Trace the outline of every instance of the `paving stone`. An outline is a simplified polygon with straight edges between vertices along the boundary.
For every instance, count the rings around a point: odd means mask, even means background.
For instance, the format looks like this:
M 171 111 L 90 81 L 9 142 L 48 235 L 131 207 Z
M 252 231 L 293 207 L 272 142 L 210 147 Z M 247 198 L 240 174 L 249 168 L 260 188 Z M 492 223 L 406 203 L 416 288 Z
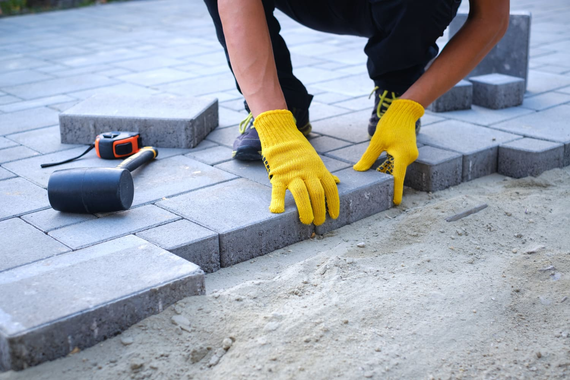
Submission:
M 473 105 L 471 110 L 467 110 L 453 111 L 445 113 L 445 118 L 458 120 L 473 124 L 484 126 L 490 126 L 504 121 L 518 118 L 525 115 L 533 114 L 535 111 L 521 107 L 514 107 L 496 110 L 495 110 Z
M 216 99 L 171 97 L 167 96 L 141 97 L 132 97 L 101 95 L 95 95 L 61 114 L 59 118 L 62 143 L 79 143 L 87 144 L 93 142 L 98 134 L 111 130 L 140 132 L 144 144 L 168 148 L 192 148 L 202 141 L 206 135 L 218 125 L 218 107 Z
M 557 93 L 553 92 L 549 92 L 524 99 L 522 107 L 539 111 L 566 103 L 570 103 L 570 94 Z
M 498 43 L 477 66 L 467 77 L 496 73 L 504 74 L 522 78 L 527 82 L 529 55 L 531 15 L 529 11 L 515 11 L 511 12 L 508 30 L 503 37 Z M 468 14 L 463 12 L 459 12 L 449 26 L 449 34 L 450 38 L 456 34 L 466 21 Z
M 317 102 L 313 101 L 310 107 L 310 118 L 311 122 L 315 122 L 319 120 L 326 119 L 333 117 L 337 117 L 340 115 L 346 114 L 351 112 L 351 110 L 334 105 L 330 105 Z
M 388 209 L 392 206 L 393 194 L 393 177 L 389 175 L 372 170 L 364 172 L 356 172 L 352 168 L 348 168 L 335 173 L 339 178 L 341 182 L 338 186 L 340 201 L 340 212 L 339 217 L 335 220 L 328 218 L 323 225 L 314 227 L 317 234 L 323 234 L 346 225 Z
M 62 144 L 60 141 L 60 134 L 58 125 L 53 127 L 43 128 L 25 132 L 9 135 L 8 138 L 28 147 L 43 154 L 56 152 L 70 149 L 78 147 L 78 145 L 70 144 Z
M 42 231 L 47 232 L 51 231 L 55 229 L 95 219 L 98 218 L 94 215 L 88 214 L 84 214 L 62 213 L 51 208 L 41 211 L 24 215 L 21 218 Z
M 74 106 L 79 103 L 79 100 L 75 101 L 73 101 L 61 103 L 53 104 L 48 106 L 48 107 L 57 111 L 63 112 L 73 107 Z
M 295 76 L 305 84 L 308 84 L 326 81 L 348 76 L 348 74 L 341 72 L 306 66 L 301 68 L 295 69 Z
M 19 71 L 11 71 L 7 73 L 0 73 L 0 87 L 4 87 L 11 86 L 33 82 L 38 82 L 43 80 L 52 79 L 53 76 L 41 73 L 36 71 L 30 70 L 23 70 Z
M 501 74 L 488 74 L 480 76 L 474 76 L 469 79 L 473 85 L 473 104 L 493 109 L 500 109 L 517 106 L 522 104 L 524 97 L 525 87 L 523 79 Z
M 352 166 L 352 164 L 333 158 L 322 155 L 320 156 L 327 169 L 332 173 Z
M 47 235 L 18 218 L 13 218 L 0 222 L 0 245 L 2 249 L 0 252 L 0 272 L 56 255 L 65 252 L 70 251 L 70 249 Z M 2 325 L 0 318 L 0 326 Z
M 315 84 L 315 87 L 329 92 L 333 92 L 355 97 L 366 95 L 368 95 L 374 87 L 374 83 L 365 72 L 360 74 L 332 80 Z
M 322 154 L 334 150 L 351 145 L 348 142 L 330 137 L 326 136 L 319 136 L 308 139 L 311 144 L 319 154 Z
M 533 96 L 542 93 L 554 90 L 561 89 L 566 86 L 570 85 L 570 76 L 560 75 L 549 73 L 544 72 L 536 70 L 530 70 L 529 73 L 527 93 L 526 96 Z
M 114 69 L 105 70 L 101 71 L 98 71 L 97 74 L 108 77 L 113 78 L 114 78 L 132 73 L 132 71 L 120 68 L 116 68 Z
M 22 146 L 14 146 L 16 147 L 7 148 L 0 151 L 0 164 L 9 162 L 14 161 L 25 158 L 38 155 L 39 153 L 26 147 Z
M 196 96 L 210 94 L 214 94 L 222 91 L 234 89 L 235 87 L 235 80 L 232 74 L 228 72 L 211 76 L 196 78 L 174 83 L 159 85 L 155 87 L 161 90 L 170 93 L 186 96 Z
M 196 77 L 196 74 L 170 68 L 162 68 L 160 69 L 128 74 L 117 77 L 120 80 L 137 84 L 144 86 L 153 86 L 167 83 L 176 82 L 191 78 Z
M 25 131 L 49 126 L 58 125 L 58 112 L 45 107 L 40 107 L 21 111 L 4 114 L 0 114 L 0 135 L 5 135 L 17 132 Z
M 338 93 L 332 92 L 324 92 L 315 97 L 315 99 L 319 101 L 320 103 L 331 104 L 339 102 L 349 101 L 352 97 Z M 330 62 L 330 63 L 335 64 L 337 63 Z M 350 107 L 346 107 L 344 108 L 349 108 L 350 110 Z
M 371 112 L 374 106 L 374 101 L 371 97 L 367 96 L 360 96 L 362 97 L 353 98 L 340 102 L 334 103 L 335 106 L 339 106 L 345 108 L 356 111 L 367 110 Z
M 220 264 L 219 241 L 217 233 L 200 226 L 187 220 L 181 220 L 137 233 L 138 236 L 174 254 L 199 266 L 206 272 L 211 273 L 220 269 Z
M 518 134 L 537 139 L 561 143 L 565 145 L 564 152 L 564 166 L 570 165 L 570 128 L 568 128 L 568 120 L 570 120 L 570 105 L 563 105 L 516 119 L 502 123 L 493 125 L 492 128 L 504 131 Z
M 521 138 L 521 136 L 502 132 L 488 128 L 455 121 L 446 121 L 424 127 L 418 137 L 418 142 L 426 145 L 435 147 L 446 150 L 457 152 L 463 155 L 462 181 L 468 181 L 497 172 L 498 152 L 498 146 L 502 144 Z
M 17 176 L 13 173 L 5 169 L 0 167 L 0 181 L 3 180 L 4 180 L 15 177 Z
M 53 79 L 40 82 L 2 88 L 5 92 L 26 99 L 33 99 L 57 95 L 100 87 L 109 86 L 117 83 L 117 81 L 106 77 L 94 74 L 88 74 L 62 78 Z
M 219 127 L 215 129 L 206 137 L 209 141 L 232 148 L 234 140 L 240 135 L 238 129 L 230 127 L 228 128 L 219 128 Z
M 433 192 L 445 189 L 449 187 L 459 185 L 462 181 L 463 156 L 459 153 L 449 151 L 427 146 L 423 146 L 418 149 L 419 153 L 418 159 L 407 168 L 407 170 L 404 184 L 417 190 L 429 192 Z
M 75 100 L 74 98 L 64 95 L 59 95 L 51 97 L 43 98 L 27 101 L 21 101 L 0 106 L 0 110 L 6 112 L 13 112 L 22 110 L 32 108 L 40 107 L 54 104 L 66 102 Z
M 47 195 L 47 191 L 21 178 L 13 178 L 0 181 L 0 210 L 0 220 L 20 215 L 49 207 Z
M 355 112 L 340 116 L 336 116 L 328 119 L 322 120 L 312 123 L 313 128 L 313 132 L 320 134 L 355 143 L 361 143 L 369 140 L 367 126 L 371 111 L 369 110 L 363 110 L 365 111 Z
M 446 120 L 446 118 L 445 117 L 437 116 L 428 110 L 424 114 L 420 120 L 421 120 L 421 124 L 422 126 L 426 126 L 432 124 L 442 121 Z
M 266 186 L 271 187 L 267 172 L 264 165 L 261 161 L 245 161 L 235 160 L 231 160 L 214 166 L 215 168 L 228 172 Z
M 160 68 L 175 66 L 184 64 L 185 61 L 178 59 L 170 58 L 158 55 L 153 55 L 153 56 L 118 62 L 113 63 L 113 67 L 114 66 L 138 72 L 152 70 Z
M 107 214 L 103 217 L 64 227 L 49 232 L 50 236 L 75 250 L 137 232 L 171 222 L 179 219 L 179 217 L 153 205 L 147 205 L 140 207 L 115 213 Z
M 462 80 L 426 108 L 433 112 L 444 112 L 470 109 L 472 104 L 473 96 L 473 84 L 465 80 Z
M 239 179 L 192 192 L 162 201 L 157 204 L 207 228 L 219 233 L 221 266 L 226 267 L 267 253 L 310 237 L 314 227 L 301 224 L 296 207 L 292 198 L 287 197 L 285 213 L 279 214 L 273 214 L 269 212 L 269 206 L 271 199 L 271 189 L 267 187 L 245 179 Z M 212 208 L 212 204 L 216 204 L 217 208 Z
M 205 294 L 204 273 L 197 266 L 135 236 L 129 236 L 75 252 L 67 253 L 29 265 L 2 272 L 0 276 L 0 302 L 3 312 L 0 318 L 0 344 L 2 355 L 0 371 L 11 369 L 19 370 L 67 355 L 75 348 L 84 349 L 116 335 L 148 316 L 159 313 L 175 302 L 185 297 Z
M 56 59 L 52 59 L 52 61 L 73 67 L 78 67 L 92 65 L 98 65 L 130 59 L 136 58 L 145 56 L 144 54 L 130 49 L 122 49 L 107 49 L 98 51 L 92 54 L 82 55 L 70 57 L 64 57 Z
M 0 137 L 0 150 L 16 146 L 18 145 L 17 143 L 9 139 L 2 137 Z
M 21 101 L 21 99 L 10 95 L 6 95 L 4 96 L 0 96 L 0 105 L 11 104 Z
M 215 165 L 232 159 L 232 150 L 226 147 L 220 146 L 211 148 L 192 153 L 187 154 L 188 157 L 192 158 L 209 165 Z
M 247 117 L 247 113 L 242 106 L 242 110 L 238 112 L 239 111 L 230 110 L 226 108 L 220 107 L 219 112 L 219 128 L 223 128 L 233 126 L 237 126 L 243 120 Z M 237 127 L 236 130 L 237 132 Z
M 129 83 L 121 83 L 119 84 L 95 88 L 90 89 L 82 91 L 72 92 L 68 94 L 73 97 L 84 100 L 96 95 L 125 96 L 129 97 L 136 96 L 149 96 L 159 94 L 159 91 L 157 90 L 136 85 Z
M 368 147 L 369 146 L 369 142 L 362 143 L 353 145 L 347 147 L 332 151 L 326 153 L 327 156 L 349 163 L 351 166 L 358 162 Z M 372 165 L 372 169 L 375 169 L 383 163 L 386 157 L 386 153 L 382 153 L 376 162 Z
M 0 72 L 4 73 L 10 71 L 22 70 L 27 69 L 38 68 L 36 67 L 46 66 L 46 61 L 32 58 L 24 57 L 16 57 L 0 60 Z
M 564 159 L 564 144 L 528 138 L 524 138 L 504 144 L 499 147 L 498 170 L 499 173 L 514 178 L 521 178 L 529 176 L 537 176 L 550 169 L 563 167 Z

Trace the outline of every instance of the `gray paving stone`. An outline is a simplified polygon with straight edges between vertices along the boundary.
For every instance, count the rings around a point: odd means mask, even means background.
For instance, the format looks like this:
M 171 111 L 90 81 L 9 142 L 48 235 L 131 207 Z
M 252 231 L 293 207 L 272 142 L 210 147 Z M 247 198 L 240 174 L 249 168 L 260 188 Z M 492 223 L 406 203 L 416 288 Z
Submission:
M 499 147 L 498 170 L 499 173 L 514 178 L 521 178 L 529 176 L 537 176 L 550 169 L 562 167 L 564 162 L 564 144 L 528 138 L 524 138 L 504 144 Z
M 187 220 L 181 220 L 137 233 L 138 236 L 174 254 L 199 266 L 206 272 L 211 273 L 220 269 L 220 264 L 219 241 L 217 233 L 200 226 Z
M 332 80 L 315 84 L 315 87 L 329 92 L 333 92 L 355 97 L 366 95 L 368 95 L 374 87 L 374 83 L 365 72 L 360 74 Z
M 95 219 L 98 218 L 94 215 L 88 214 L 81 214 L 63 213 L 49 208 L 41 211 L 24 215 L 21 218 L 30 224 L 41 230 L 41 231 L 48 232 L 55 229 Z
M 126 69 L 137 72 L 142 71 L 152 70 L 160 68 L 168 67 L 185 64 L 185 61 L 178 59 L 171 58 L 158 55 L 153 56 L 118 62 L 116 62 L 112 65 L 114 66 Z
M 47 191 L 21 178 L 13 178 L 0 181 L 0 194 L 3 194 L 0 198 L 0 220 L 39 210 L 49 207 L 47 195 Z
M 530 97 L 524 99 L 522 107 L 538 111 L 544 110 L 552 107 L 567 103 L 570 103 L 570 94 L 558 93 L 554 92 L 546 93 Z
M 372 170 L 364 172 L 356 172 L 352 168 L 348 168 L 335 173 L 339 178 L 341 182 L 338 186 L 340 201 L 340 212 L 339 217 L 335 220 L 328 218 L 323 225 L 314 227 L 317 234 L 323 234 L 346 225 L 388 209 L 392 206 L 393 194 L 393 177 L 389 175 Z
M 367 96 L 362 96 L 353 98 L 343 101 L 334 103 L 335 106 L 339 106 L 345 108 L 356 111 L 367 110 L 371 112 L 374 106 L 374 101 L 371 97 Z
M 461 81 L 426 108 L 430 111 L 435 112 L 444 112 L 470 109 L 472 104 L 473 96 L 473 84 L 465 80 L 461 80 Z
M 4 180 L 15 177 L 17 176 L 13 173 L 5 169 L 0 167 L 0 181 L 3 180 Z
M 214 167 L 225 171 L 250 180 L 257 183 L 267 186 L 271 187 L 267 172 L 264 165 L 261 161 L 241 161 L 232 159 L 232 160 L 216 165 Z
M 21 99 L 10 95 L 6 95 L 4 96 L 0 96 L 0 105 L 11 104 L 21 101 Z
M 102 64 L 126 60 L 145 56 L 144 54 L 130 49 L 122 49 L 111 49 L 101 50 L 91 54 L 68 57 L 53 59 L 53 61 L 72 67 L 78 67 L 91 65 Z
M 318 153 L 321 154 L 334 150 L 345 147 L 351 145 L 348 142 L 330 137 L 326 136 L 319 136 L 308 139 L 309 141 Z
M 330 105 L 313 101 L 310 107 L 310 118 L 311 122 L 315 122 L 319 120 L 326 119 L 333 117 L 337 117 L 340 115 L 346 114 L 351 112 L 351 110 L 341 107 L 334 105 Z
M 78 145 L 70 144 L 62 144 L 60 141 L 60 135 L 59 126 L 52 126 L 54 127 L 43 128 L 9 135 L 8 138 L 28 147 L 43 154 L 51 153 L 70 149 L 78 147 Z
M 468 181 L 497 172 L 498 152 L 498 145 L 505 143 L 521 138 L 521 136 L 509 133 L 502 132 L 488 128 L 455 121 L 447 121 L 424 127 L 418 136 L 418 142 L 427 145 L 463 154 L 462 181 Z
M 314 67 L 307 66 L 295 70 L 295 76 L 305 84 L 316 83 L 348 76 L 350 75 L 342 72 L 335 71 Z
M 530 70 L 529 74 L 527 92 L 526 96 L 533 96 L 542 93 L 563 88 L 564 87 L 570 85 L 570 76 L 553 74 L 540 71 L 536 70 Z
M 2 137 L 0 137 L 0 150 L 16 146 L 18 145 L 17 143 L 9 139 Z
M 33 99 L 57 95 L 63 94 L 112 85 L 117 83 L 117 81 L 106 77 L 94 74 L 88 74 L 70 77 L 53 79 L 40 82 L 2 88 L 5 92 L 26 99 Z
M 369 142 L 362 143 L 353 145 L 326 153 L 327 156 L 349 163 L 351 166 L 358 162 L 368 147 L 369 146 Z M 372 169 L 375 169 L 383 163 L 387 154 L 384 153 L 383 152 L 376 162 L 372 165 Z
M 199 190 L 159 202 L 157 204 L 207 228 L 219 233 L 221 266 L 226 267 L 267 253 L 310 237 L 314 227 L 301 224 L 296 207 L 292 198 L 287 198 L 285 213 L 279 214 L 273 214 L 269 212 L 269 206 L 271 199 L 271 189 L 267 187 L 245 179 L 239 179 L 229 182 Z M 217 208 L 212 208 L 212 204 L 216 204 Z
M 488 74 L 480 76 L 473 76 L 469 79 L 473 85 L 473 104 L 493 109 L 500 109 L 517 106 L 522 104 L 524 98 L 525 86 L 524 79 L 501 74 Z
M 231 110 L 220 106 L 219 113 L 219 128 L 224 128 L 232 126 L 237 126 L 243 120 L 248 116 L 247 112 L 242 107 L 241 111 L 237 111 Z
M 463 156 L 459 153 L 449 151 L 428 146 L 419 147 L 419 154 L 418 159 L 407 168 L 407 170 L 404 184 L 417 190 L 431 192 L 442 190 L 452 186 L 456 186 L 462 182 L 462 178 Z
M 67 94 L 75 98 L 84 100 L 95 95 L 126 96 L 130 97 L 135 96 L 149 96 L 159 94 L 159 91 L 157 90 L 136 85 L 129 83 L 122 83 L 103 87 L 94 88 L 82 91 L 72 92 Z
M 40 107 L 54 104 L 66 102 L 75 100 L 74 98 L 64 95 L 55 96 L 27 101 L 21 101 L 0 106 L 0 110 L 6 112 L 13 112 L 22 110 L 32 108 Z
M 197 96 L 211 94 L 215 94 L 222 91 L 234 89 L 235 87 L 235 80 L 230 72 L 225 72 L 224 73 L 216 75 L 191 79 L 179 82 L 154 86 L 159 89 L 166 92 L 186 96 Z
M 22 70 L 18 71 L 11 71 L 7 73 L 0 73 L 0 87 L 3 87 L 16 85 L 33 82 L 36 82 L 53 78 L 53 76 L 41 73 L 36 71 L 30 70 Z
M 564 166 L 570 165 L 570 128 L 568 128 L 568 120 L 570 120 L 570 105 L 562 105 L 553 108 L 499 124 L 493 125 L 492 128 L 504 131 L 518 134 L 537 139 L 551 141 L 561 143 L 565 145 L 564 154 Z
M 183 297 L 205 294 L 204 273 L 197 266 L 135 236 L 130 236 L 78 251 L 64 254 L 29 265 L 0 273 L 0 302 L 3 312 L 0 318 L 0 342 L 1 352 L 0 371 L 11 369 L 18 370 L 66 355 L 76 347 L 83 349 L 112 337 L 148 316 L 158 313 Z
M 349 101 L 352 97 L 338 93 L 332 92 L 325 92 L 318 94 L 315 98 L 316 101 L 317 99 L 320 103 L 331 104 L 339 102 Z M 329 63 L 333 64 L 337 63 L 331 62 Z M 349 107 L 344 107 L 347 108 L 351 108 Z
M 327 169 L 332 173 L 336 172 L 338 171 L 352 166 L 352 164 L 333 158 L 322 155 L 320 156 Z
M 111 69 L 99 71 L 98 70 L 97 74 L 108 77 L 113 78 L 114 78 L 132 73 L 132 71 L 120 68 L 114 68 L 116 69 Z
M 196 74 L 170 68 L 162 68 L 153 70 L 123 75 L 116 78 L 120 80 L 137 84 L 144 86 L 155 86 L 155 85 L 181 81 L 190 78 L 196 77 Z
M 215 165 L 232 159 L 232 149 L 225 147 L 221 146 L 217 146 L 212 148 L 203 150 L 196 152 L 190 153 L 185 156 L 187 156 L 209 165 Z
M 48 107 L 57 111 L 63 112 L 73 107 L 74 106 L 79 103 L 79 100 L 75 101 L 73 101 L 61 103 L 53 104 L 48 106 Z
M 9 162 L 14 161 L 25 158 L 38 155 L 39 153 L 26 147 L 22 146 L 16 146 L 14 147 L 8 148 L 0 150 L 0 164 Z
M 0 60 L 0 72 L 4 73 L 10 71 L 22 70 L 27 69 L 38 68 L 36 67 L 46 66 L 46 61 L 27 57 L 16 57 L 7 59 Z
M 168 148 L 192 148 L 201 142 L 218 124 L 218 108 L 217 99 L 161 96 L 148 97 L 132 97 L 101 95 L 95 95 L 61 114 L 59 118 L 62 143 L 79 143 L 87 144 L 93 142 L 98 134 L 111 130 L 140 132 L 144 144 Z
M 18 218 L 13 218 L 0 222 L 0 245 L 2 249 L 0 252 L 0 273 L 4 271 L 42 259 L 47 258 L 65 252 L 70 251 L 70 249 L 47 235 Z
M 504 74 L 522 78 L 527 82 L 529 55 L 531 14 L 527 11 L 512 11 L 510 17 L 509 26 L 507 32 L 499 42 L 467 77 L 496 73 Z M 459 12 L 449 26 L 449 32 L 450 38 L 456 34 L 466 21 L 468 13 Z
M 222 128 L 218 127 L 211 132 L 206 138 L 207 140 L 227 147 L 232 148 L 234 140 L 240 135 L 239 131 L 237 127 Z
M 141 207 L 135 208 L 125 211 L 108 214 L 97 219 L 90 220 L 80 223 L 71 225 L 54 230 L 48 233 L 52 237 L 75 250 L 137 232 L 171 222 L 179 219 L 179 217 L 153 205 L 147 205 Z
M 473 105 L 471 110 L 467 110 L 453 111 L 445 113 L 445 118 L 458 120 L 473 124 L 484 126 L 490 126 L 508 120 L 518 118 L 522 116 L 534 113 L 532 110 L 521 107 L 514 107 L 503 109 L 495 110 Z M 421 125 L 427 125 L 426 123 Z
M 21 111 L 4 114 L 0 114 L 0 135 L 3 135 L 51 126 L 58 124 L 58 112 L 54 110 L 44 107 L 40 107 Z
M 371 110 L 363 110 L 365 111 L 355 112 L 340 116 L 336 116 L 328 119 L 322 120 L 312 123 L 313 128 L 313 132 L 327 136 L 354 143 L 361 143 L 369 140 L 367 128 L 368 122 L 370 116 Z

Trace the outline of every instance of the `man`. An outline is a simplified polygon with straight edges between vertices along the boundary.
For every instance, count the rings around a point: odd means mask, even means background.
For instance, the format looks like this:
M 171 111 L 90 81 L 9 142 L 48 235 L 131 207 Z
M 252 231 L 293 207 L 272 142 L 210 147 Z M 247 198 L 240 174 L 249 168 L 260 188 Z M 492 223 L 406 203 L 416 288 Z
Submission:
M 401 204 L 406 167 L 417 159 L 416 130 L 426 107 L 467 75 L 505 34 L 509 19 L 509 0 L 471 0 L 468 20 L 457 34 L 453 37 L 426 71 L 425 66 L 439 53 L 435 42 L 455 16 L 461 0 L 204 0 L 215 23 L 218 38 L 225 50 L 232 70 L 251 114 L 240 127 L 242 134 L 234 144 L 235 159 L 258 159 L 260 150 L 272 184 L 271 213 L 284 212 L 285 191 L 289 189 L 295 200 L 302 223 L 319 225 L 325 222 L 327 207 L 330 216 L 335 219 L 339 214 L 338 179 L 327 170 L 322 161 L 305 137 L 311 130 L 308 110 L 312 97 L 300 81 L 293 75 L 289 51 L 279 33 L 280 27 L 273 14 L 276 7 L 301 24 L 320 31 L 361 36 L 369 39 L 365 49 L 369 74 L 376 86 L 375 106 L 369 122 L 370 145 L 354 169 L 358 171 L 368 170 L 384 150 L 388 153 L 388 160 L 378 169 L 394 175 L 394 204 Z

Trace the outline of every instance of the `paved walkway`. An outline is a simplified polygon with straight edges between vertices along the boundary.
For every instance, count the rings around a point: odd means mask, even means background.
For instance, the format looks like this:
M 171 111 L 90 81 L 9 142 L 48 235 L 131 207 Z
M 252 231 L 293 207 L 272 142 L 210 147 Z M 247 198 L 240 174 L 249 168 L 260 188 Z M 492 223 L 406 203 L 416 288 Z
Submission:
M 0 287 L 8 277 L 16 294 L 22 289 L 36 291 L 31 284 L 20 282 L 43 273 L 26 274 L 26 263 L 39 262 L 69 269 L 69 252 L 80 250 L 91 259 L 97 255 L 103 261 L 121 247 L 132 247 L 150 242 L 176 254 L 150 249 L 149 254 L 164 257 L 181 271 L 168 274 L 168 280 L 177 283 L 182 273 L 195 279 L 194 295 L 202 291 L 195 267 L 188 267 L 185 260 L 175 261 L 178 256 L 199 262 L 205 270 L 215 270 L 221 265 L 230 265 L 311 235 L 313 228 L 295 230 L 295 236 L 269 244 L 263 238 L 263 231 L 250 227 L 266 221 L 270 193 L 268 180 L 261 164 L 241 164 L 230 159 L 232 141 L 238 135 L 237 124 L 246 116 L 241 95 L 237 92 L 205 7 L 200 0 L 163 0 L 120 3 L 33 15 L 0 19 L 0 248 Z M 66 158 L 82 151 L 85 147 L 60 144 L 58 114 L 92 95 L 99 94 L 154 95 L 160 94 L 217 97 L 220 103 L 220 125 L 196 150 L 160 149 L 160 159 L 135 176 L 137 186 L 134 206 L 129 212 L 107 215 L 60 215 L 48 206 L 46 187 L 49 176 L 55 169 L 40 169 L 39 164 Z M 315 96 L 311 109 L 314 131 L 311 141 L 331 171 L 341 173 L 349 187 L 356 184 L 350 168 L 367 146 L 366 125 L 373 102 L 367 98 L 373 86 L 367 75 L 363 50 L 365 40 L 347 36 L 333 36 L 309 30 L 280 15 L 284 36 L 292 52 L 295 73 Z M 506 139 L 525 135 L 524 126 L 547 126 L 570 144 L 570 26 L 570 4 L 565 0 L 550 0 L 538 3 L 530 0 L 512 0 L 512 10 L 530 10 L 533 14 L 530 69 L 527 93 L 523 106 L 495 111 L 473 106 L 472 110 L 425 115 L 419 141 L 437 146 L 430 138 L 450 129 L 483 130 Z M 390 191 L 385 178 L 371 171 L 358 178 L 368 186 L 384 187 L 384 199 Z M 66 167 L 114 165 L 95 158 L 91 155 Z M 122 295 L 114 293 L 104 299 L 93 294 L 84 307 L 103 304 Z M 0 309 L 0 339 L 11 331 Z M 256 251 L 243 253 L 242 246 L 247 239 L 260 244 Z M 145 295 L 150 281 L 123 293 Z M 241 220 L 242 211 L 231 211 L 236 202 L 253 211 Z M 53 321 L 52 317 L 27 321 L 29 328 Z M 250 235 L 230 235 L 239 226 L 248 226 Z M 151 264 L 138 263 L 137 275 L 146 275 Z M 251 192 L 256 187 L 254 201 L 243 203 L 245 192 Z M 290 220 L 296 219 L 294 205 L 289 198 Z M 3 311 L 9 314 L 22 305 L 12 298 L 13 310 Z M 119 267 L 133 264 L 127 259 L 113 264 Z M 77 276 L 64 283 L 71 287 L 82 276 Z M 193 223 L 195 213 L 200 214 L 201 225 Z M 159 305 L 152 312 L 161 311 L 163 300 L 155 300 Z

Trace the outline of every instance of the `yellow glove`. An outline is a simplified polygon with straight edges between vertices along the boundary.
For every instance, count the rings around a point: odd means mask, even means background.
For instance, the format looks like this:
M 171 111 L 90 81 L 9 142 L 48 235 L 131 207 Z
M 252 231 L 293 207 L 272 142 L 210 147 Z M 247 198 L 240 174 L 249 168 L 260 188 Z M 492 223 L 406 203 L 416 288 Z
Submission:
M 296 127 L 295 119 L 289 110 L 275 110 L 262 113 L 255 118 L 254 127 L 257 131 L 261 141 L 263 158 L 272 186 L 272 196 L 270 211 L 274 213 L 284 213 L 285 194 L 287 188 L 291 192 L 297 205 L 301 222 L 305 224 L 309 224 L 314 221 L 315 226 L 323 224 L 326 218 L 326 206 L 328 205 L 329 215 L 335 220 L 339 214 L 339 197 L 337 188 L 338 178 L 329 172 L 313 147 Z
M 416 142 L 415 125 L 416 121 L 424 114 L 424 108 L 418 103 L 411 100 L 403 99 L 399 99 L 394 101 L 380 120 L 378 124 L 369 146 L 361 158 L 359 162 L 354 165 L 354 169 L 358 171 L 367 171 L 377 159 L 382 152 L 386 151 L 388 155 L 388 159 L 377 169 L 379 171 L 394 175 L 394 197 L 393 201 L 397 206 L 401 203 L 403 191 L 403 185 L 407 167 L 418 158 L 418 151 Z

